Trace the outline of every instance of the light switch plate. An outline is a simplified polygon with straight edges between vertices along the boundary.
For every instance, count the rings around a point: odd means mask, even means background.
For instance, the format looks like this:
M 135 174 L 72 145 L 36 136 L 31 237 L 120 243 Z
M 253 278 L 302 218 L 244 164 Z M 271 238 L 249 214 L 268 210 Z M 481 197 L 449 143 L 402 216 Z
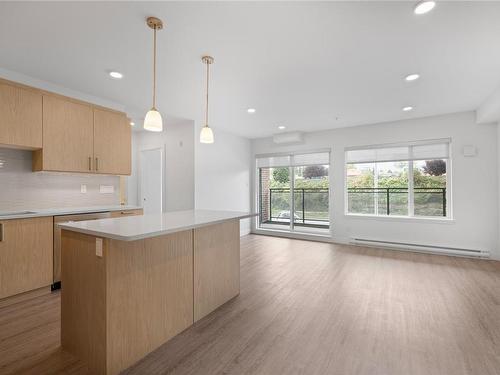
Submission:
M 101 238 L 96 238 L 96 256 L 101 257 L 103 256 L 103 242 Z
M 103 194 L 110 194 L 114 193 L 114 186 L 112 185 L 100 185 L 100 193 Z
M 87 193 L 87 185 L 85 184 L 81 184 L 81 193 Z

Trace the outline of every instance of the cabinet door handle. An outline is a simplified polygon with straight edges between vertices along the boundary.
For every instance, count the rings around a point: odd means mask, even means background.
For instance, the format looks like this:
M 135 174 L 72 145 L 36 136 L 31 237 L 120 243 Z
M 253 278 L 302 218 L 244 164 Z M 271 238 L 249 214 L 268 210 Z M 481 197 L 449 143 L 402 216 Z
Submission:
M 95 161 L 95 170 L 98 171 L 98 159 L 96 156 Z
M 90 172 L 92 169 L 92 157 L 89 156 L 88 161 L 88 166 Z
M 2 223 L 0 223 L 0 242 L 3 242 L 4 240 L 4 224 Z

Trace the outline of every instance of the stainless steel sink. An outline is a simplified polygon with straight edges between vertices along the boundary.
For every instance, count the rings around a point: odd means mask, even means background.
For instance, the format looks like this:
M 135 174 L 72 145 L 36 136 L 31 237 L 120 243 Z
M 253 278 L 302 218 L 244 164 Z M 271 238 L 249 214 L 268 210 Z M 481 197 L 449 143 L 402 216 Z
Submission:
M 23 215 L 36 214 L 36 212 L 32 211 L 15 211 L 11 212 L 0 212 L 0 216 L 14 216 Z

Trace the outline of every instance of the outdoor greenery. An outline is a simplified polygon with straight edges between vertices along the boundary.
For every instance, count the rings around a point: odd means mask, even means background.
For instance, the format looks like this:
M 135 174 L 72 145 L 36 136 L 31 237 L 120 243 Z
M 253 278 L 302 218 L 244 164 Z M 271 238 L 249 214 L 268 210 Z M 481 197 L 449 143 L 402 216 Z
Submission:
M 374 214 L 377 210 L 380 214 L 386 214 L 388 206 L 390 215 L 408 215 L 408 161 L 380 163 L 376 169 L 374 164 L 347 164 L 348 211 L 354 213 Z M 327 166 L 294 167 L 295 179 L 294 183 L 295 195 L 295 222 L 329 221 L 329 171 Z M 414 215 L 419 216 L 441 216 L 445 213 L 446 165 L 445 160 L 431 160 L 427 161 L 415 161 L 413 169 L 414 201 Z M 278 218 L 281 214 L 286 222 L 290 214 L 290 171 L 288 167 L 270 168 L 270 175 L 269 188 L 272 189 L 270 206 L 273 219 Z M 375 186 L 375 173 L 378 169 L 377 190 L 373 190 Z M 390 188 L 389 195 L 386 188 Z
M 304 220 L 315 220 L 328 221 L 329 214 L 328 210 L 329 204 L 329 191 L 328 168 L 324 166 L 308 166 L 304 167 L 295 167 L 295 179 L 294 183 L 295 191 L 295 221 L 301 222 Z M 273 218 L 277 218 L 281 213 L 289 213 L 291 204 L 290 189 L 290 176 L 288 167 L 281 167 L 279 168 L 272 168 L 270 184 L 270 189 L 284 189 L 282 190 L 273 190 L 271 194 L 271 214 Z
M 386 215 L 388 207 L 391 215 L 408 215 L 408 162 L 395 162 L 393 163 L 380 163 L 377 187 L 381 189 L 375 191 L 365 190 L 355 190 L 362 188 L 375 188 L 375 164 L 367 164 L 361 165 L 351 164 L 347 165 L 347 185 L 349 189 L 348 210 L 353 213 L 362 213 L 371 214 L 375 213 L 375 204 L 378 204 L 378 212 Z M 418 216 L 443 216 L 445 209 L 444 204 L 446 183 L 446 162 L 442 160 L 431 160 L 427 161 L 415 161 L 413 171 L 414 199 L 414 213 Z M 392 188 L 388 193 L 384 188 Z

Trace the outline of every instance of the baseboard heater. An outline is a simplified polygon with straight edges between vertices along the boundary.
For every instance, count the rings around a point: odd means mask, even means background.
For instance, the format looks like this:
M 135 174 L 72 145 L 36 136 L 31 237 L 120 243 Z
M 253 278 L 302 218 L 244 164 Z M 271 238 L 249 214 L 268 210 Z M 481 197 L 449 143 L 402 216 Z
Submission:
M 372 247 L 386 248 L 398 250 L 410 251 L 446 255 L 481 258 L 489 258 L 490 256 L 489 251 L 470 249 L 457 248 L 438 246 L 425 245 L 419 244 L 398 242 L 358 238 L 351 238 L 351 243 L 354 244 Z

